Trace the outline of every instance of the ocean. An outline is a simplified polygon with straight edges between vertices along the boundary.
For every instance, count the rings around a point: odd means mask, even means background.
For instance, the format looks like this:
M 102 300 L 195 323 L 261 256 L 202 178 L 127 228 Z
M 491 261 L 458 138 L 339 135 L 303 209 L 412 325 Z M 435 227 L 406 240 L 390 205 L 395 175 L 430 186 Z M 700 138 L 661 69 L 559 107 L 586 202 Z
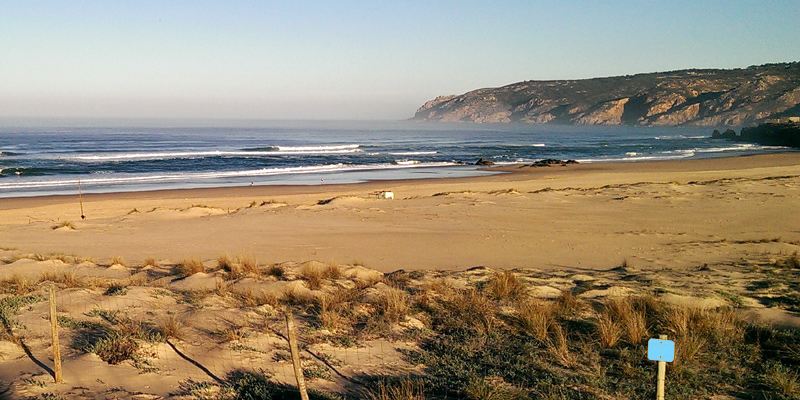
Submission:
M 360 182 L 370 180 L 477 176 L 490 173 L 473 165 L 480 157 L 499 164 L 527 162 L 548 158 L 574 159 L 580 162 L 638 161 L 716 157 L 782 151 L 786 148 L 712 140 L 710 128 L 634 127 L 609 127 L 449 124 L 408 121 L 386 122 L 338 122 L 269 122 L 188 127 L 159 127 L 150 125 L 142 127 L 0 127 L 0 197 L 14 197 L 77 193 L 79 184 L 84 193 L 135 191 L 163 189 L 285 184 L 300 185 Z

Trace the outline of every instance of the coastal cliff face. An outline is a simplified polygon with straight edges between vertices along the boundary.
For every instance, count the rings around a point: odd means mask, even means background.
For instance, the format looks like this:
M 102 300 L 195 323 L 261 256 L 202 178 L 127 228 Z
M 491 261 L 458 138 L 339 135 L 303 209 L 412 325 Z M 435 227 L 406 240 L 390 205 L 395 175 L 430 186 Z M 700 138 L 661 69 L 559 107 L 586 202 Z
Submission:
M 800 62 L 793 62 L 749 67 L 744 69 L 724 69 L 688 70 L 580 80 L 526 81 L 497 88 L 478 89 L 461 95 L 441 96 L 427 102 L 417 110 L 414 119 L 446 122 L 505 123 L 516 122 L 537 124 L 554 123 L 589 125 L 644 125 L 667 126 L 684 125 L 707 126 L 743 125 L 759 123 L 769 118 L 800 114 Z

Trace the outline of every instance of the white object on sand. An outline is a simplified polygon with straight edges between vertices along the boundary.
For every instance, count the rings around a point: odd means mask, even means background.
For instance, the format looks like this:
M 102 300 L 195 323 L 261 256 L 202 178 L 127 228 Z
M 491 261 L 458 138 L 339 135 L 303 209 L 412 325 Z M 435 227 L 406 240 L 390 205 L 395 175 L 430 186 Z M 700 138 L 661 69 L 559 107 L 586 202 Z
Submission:
M 389 199 L 393 200 L 394 198 L 394 193 L 391 191 L 383 191 L 385 192 L 381 192 L 381 197 L 385 199 Z

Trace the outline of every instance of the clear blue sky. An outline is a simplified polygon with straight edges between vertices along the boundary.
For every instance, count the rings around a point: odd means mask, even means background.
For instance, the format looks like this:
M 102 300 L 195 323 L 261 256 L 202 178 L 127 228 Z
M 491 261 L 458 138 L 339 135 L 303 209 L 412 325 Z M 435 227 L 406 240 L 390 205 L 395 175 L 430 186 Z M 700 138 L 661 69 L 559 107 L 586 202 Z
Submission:
M 112 1 L 20 1 L 4 2 L 0 14 L 0 117 L 122 117 L 312 119 L 397 119 L 410 117 L 421 103 L 439 94 L 452 94 L 529 79 L 581 78 L 697 67 L 736 67 L 800 59 L 800 0 L 655 1 L 303 1 Z

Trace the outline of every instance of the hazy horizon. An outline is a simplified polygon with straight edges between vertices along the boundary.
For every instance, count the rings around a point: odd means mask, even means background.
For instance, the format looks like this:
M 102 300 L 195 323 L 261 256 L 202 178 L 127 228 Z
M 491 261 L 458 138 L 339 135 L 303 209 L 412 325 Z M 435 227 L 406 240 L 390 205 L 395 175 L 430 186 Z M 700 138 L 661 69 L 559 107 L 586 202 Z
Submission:
M 457 94 L 478 88 L 500 86 L 524 80 L 577 79 L 693 68 L 739 68 L 765 63 L 795 61 L 787 58 L 800 53 L 799 7 L 792 1 L 755 2 L 651 3 L 630 2 L 607 5 L 585 2 L 569 4 L 509 1 L 502 3 L 456 2 L 377 4 L 352 2 L 291 4 L 232 1 L 223 5 L 210 2 L 99 2 L 38 1 L 6 6 L 0 20 L 0 45 L 5 58 L 0 65 L 0 120 L 179 120 L 183 121 L 398 120 L 409 118 L 422 103 L 438 95 Z

